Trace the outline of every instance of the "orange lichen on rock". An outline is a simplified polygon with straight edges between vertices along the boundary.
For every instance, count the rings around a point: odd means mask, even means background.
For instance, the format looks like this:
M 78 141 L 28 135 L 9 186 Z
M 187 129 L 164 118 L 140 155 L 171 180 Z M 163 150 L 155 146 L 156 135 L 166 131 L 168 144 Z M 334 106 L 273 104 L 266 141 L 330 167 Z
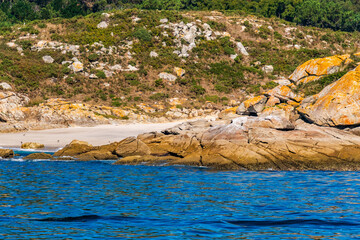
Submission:
M 315 97 L 310 98 L 303 101 L 298 109 L 304 116 L 319 125 L 328 126 L 339 126 L 356 125 L 360 124 L 360 67 L 358 67 L 354 70 L 349 72 L 332 84 L 326 87 Z
M 317 79 L 316 77 L 323 76 L 323 75 L 332 74 L 340 71 L 341 67 L 347 63 L 349 63 L 348 59 L 351 57 L 348 53 L 344 55 L 337 55 L 329 57 L 314 59 L 308 61 L 301 65 L 290 75 L 289 79 L 295 82 L 298 82 L 305 78 L 310 77 L 314 77 L 304 80 L 304 81 L 308 82 L 313 81 Z
M 256 114 L 262 111 L 264 108 L 267 101 L 267 97 L 263 95 L 261 95 L 249 99 L 245 101 L 237 108 L 236 113 L 241 115 Z
M 299 102 L 302 101 L 302 97 L 296 94 L 287 86 L 284 85 L 280 85 L 272 89 L 265 93 L 266 96 L 273 96 L 280 99 L 280 100 L 287 101 L 291 100 Z

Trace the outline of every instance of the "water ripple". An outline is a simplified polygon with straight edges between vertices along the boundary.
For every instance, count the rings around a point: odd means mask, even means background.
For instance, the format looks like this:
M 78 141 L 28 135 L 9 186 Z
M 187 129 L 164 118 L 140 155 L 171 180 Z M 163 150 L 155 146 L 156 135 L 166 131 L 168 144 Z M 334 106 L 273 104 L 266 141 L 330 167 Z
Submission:
M 258 172 L 233 171 L 219 172 L 204 168 L 184 167 L 117 166 L 105 161 L 100 162 L 0 161 L 0 239 L 130 239 L 134 238 L 151 239 L 342 239 L 359 238 L 360 213 L 359 208 L 360 172 L 321 172 L 317 171 L 291 172 L 264 171 Z M 21 152 L 18 160 L 27 153 Z

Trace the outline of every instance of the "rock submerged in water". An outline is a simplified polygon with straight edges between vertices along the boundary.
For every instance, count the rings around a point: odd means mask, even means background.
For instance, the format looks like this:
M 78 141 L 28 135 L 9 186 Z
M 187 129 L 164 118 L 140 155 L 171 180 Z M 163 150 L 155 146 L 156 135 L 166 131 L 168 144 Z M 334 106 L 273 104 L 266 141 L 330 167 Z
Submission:
M 48 159 L 52 159 L 53 158 L 52 155 L 44 153 L 34 153 L 29 155 L 23 158 L 26 159 L 32 159 L 30 160 L 39 159 L 44 160 Z

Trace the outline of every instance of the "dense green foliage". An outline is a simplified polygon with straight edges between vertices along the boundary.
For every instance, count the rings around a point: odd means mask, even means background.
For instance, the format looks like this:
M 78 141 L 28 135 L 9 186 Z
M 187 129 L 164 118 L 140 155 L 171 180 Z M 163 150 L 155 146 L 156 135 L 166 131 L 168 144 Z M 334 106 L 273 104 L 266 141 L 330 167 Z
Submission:
M 93 12 L 115 9 L 133 8 L 152 9 L 181 10 L 235 10 L 244 13 L 255 14 L 267 17 L 279 17 L 288 21 L 295 22 L 302 25 L 307 25 L 319 27 L 330 28 L 336 30 L 351 31 L 360 30 L 360 0 L 254 0 L 251 1 L 247 0 L 20 0 L 4 1 L 0 1 L 0 21 L 1 25 L 5 26 L 12 22 L 17 22 L 27 20 L 44 19 L 48 19 L 56 17 L 64 17 L 68 18 Z

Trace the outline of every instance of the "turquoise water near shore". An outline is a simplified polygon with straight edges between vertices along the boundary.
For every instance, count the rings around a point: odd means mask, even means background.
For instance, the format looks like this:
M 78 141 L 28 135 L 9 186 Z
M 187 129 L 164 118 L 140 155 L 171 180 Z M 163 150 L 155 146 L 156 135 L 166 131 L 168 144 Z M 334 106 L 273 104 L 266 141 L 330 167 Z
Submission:
M 360 238 L 360 172 L 325 172 L 319 171 L 287 172 L 265 171 L 259 172 L 229 171 L 221 172 L 203 168 L 184 167 L 126 166 L 112 165 L 112 161 L 85 162 L 22 161 L 21 156 L 11 160 L 0 161 L 0 239 L 163 239 L 339 239 Z M 29 152 L 18 152 L 25 156 Z

